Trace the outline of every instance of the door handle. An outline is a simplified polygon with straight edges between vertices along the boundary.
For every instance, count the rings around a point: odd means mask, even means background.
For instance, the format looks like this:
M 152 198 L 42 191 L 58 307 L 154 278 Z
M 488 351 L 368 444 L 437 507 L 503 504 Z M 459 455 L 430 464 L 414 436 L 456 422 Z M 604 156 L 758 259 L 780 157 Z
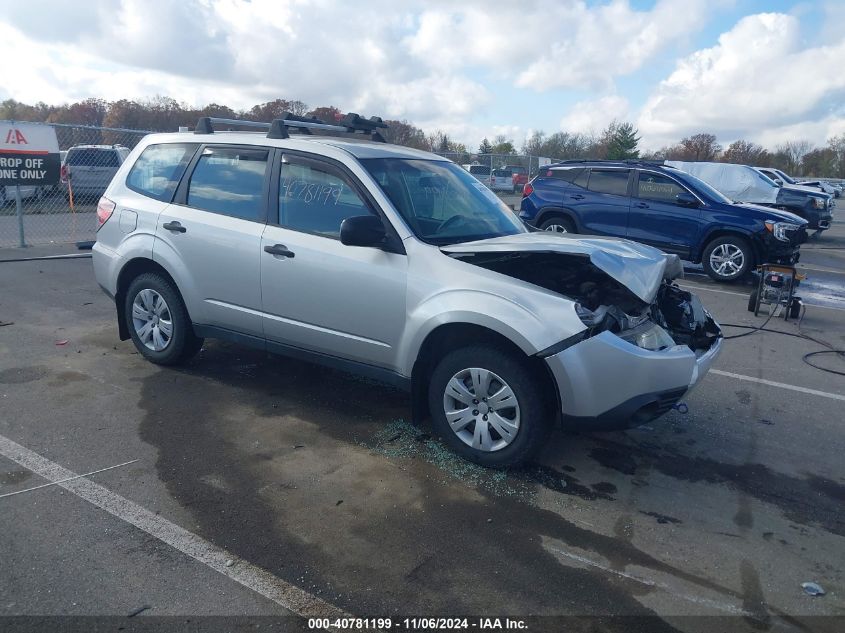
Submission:
M 585 197 L 581 194 L 574 194 L 570 196 L 570 197 L 574 199 L 579 200 L 583 199 Z
M 180 233 L 184 233 L 188 230 L 177 221 L 172 221 L 163 224 L 162 226 L 167 230 L 176 232 Z
M 279 244 L 270 245 L 264 246 L 264 251 L 271 254 L 275 256 L 280 256 L 284 257 L 291 258 L 295 257 L 295 253 L 289 250 L 285 245 Z
M 645 209 L 646 208 L 650 208 L 648 204 L 644 202 L 640 202 L 635 204 L 636 207 L 639 208 Z

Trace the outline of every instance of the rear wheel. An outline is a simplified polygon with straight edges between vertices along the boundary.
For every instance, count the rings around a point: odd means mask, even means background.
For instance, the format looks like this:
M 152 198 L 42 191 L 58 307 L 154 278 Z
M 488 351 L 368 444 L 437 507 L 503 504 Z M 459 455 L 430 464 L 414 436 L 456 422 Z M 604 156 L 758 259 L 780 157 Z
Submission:
M 197 353 L 202 346 L 203 340 L 195 335 L 185 305 L 178 291 L 168 279 L 158 273 L 143 273 L 133 280 L 128 288 L 124 304 L 124 315 L 129 333 L 136 348 L 143 356 L 152 362 L 163 365 L 172 365 L 185 361 Z
M 435 430 L 457 453 L 480 464 L 491 467 L 503 467 L 515 465 L 531 457 L 543 444 L 550 428 L 548 409 L 536 377 L 522 359 L 490 346 L 480 345 L 458 349 L 446 355 L 436 366 L 431 376 L 428 397 Z
M 574 223 L 569 218 L 562 216 L 553 216 L 543 221 L 540 226 L 541 230 L 559 233 L 576 233 Z
M 742 238 L 735 236 L 723 236 L 715 239 L 706 245 L 703 253 L 702 262 L 705 272 L 714 280 L 723 282 L 728 281 L 733 281 L 742 277 L 749 271 L 753 263 L 753 255 L 749 244 Z

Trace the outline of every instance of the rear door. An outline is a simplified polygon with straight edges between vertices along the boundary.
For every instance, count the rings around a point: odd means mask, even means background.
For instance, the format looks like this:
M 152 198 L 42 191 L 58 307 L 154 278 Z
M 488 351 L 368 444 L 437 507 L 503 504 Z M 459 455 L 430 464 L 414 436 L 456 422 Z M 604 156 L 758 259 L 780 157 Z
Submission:
M 405 324 L 407 256 L 376 248 L 349 246 L 340 243 L 340 224 L 346 217 L 377 214 L 375 204 L 361 184 L 341 166 L 329 161 L 286 153 L 272 195 L 278 203 L 264 232 L 261 251 L 261 285 L 266 336 L 269 341 L 381 367 L 391 367 L 396 355 L 396 347 Z
M 655 172 L 635 170 L 637 174 L 637 182 L 629 216 L 627 238 L 651 245 L 688 259 L 697 245 L 702 228 L 702 209 L 683 205 L 677 202 L 676 196 L 681 193 L 693 194 L 680 183 L 667 175 Z
M 630 169 L 593 168 L 589 170 L 586 188 L 579 199 L 569 191 L 571 197 L 577 200 L 582 231 L 589 234 L 625 237 L 627 231 L 630 202 Z
M 194 158 L 176 193 L 173 204 L 167 206 L 159 215 L 153 257 L 176 275 L 193 322 L 262 337 L 260 274 L 260 242 L 266 219 L 268 182 L 273 150 L 269 147 L 222 145 L 204 145 Z

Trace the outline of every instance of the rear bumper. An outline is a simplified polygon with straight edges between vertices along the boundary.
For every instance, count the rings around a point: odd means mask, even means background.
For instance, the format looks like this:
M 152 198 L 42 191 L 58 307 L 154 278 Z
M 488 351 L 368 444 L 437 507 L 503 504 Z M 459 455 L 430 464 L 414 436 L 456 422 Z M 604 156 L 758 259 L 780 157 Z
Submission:
M 100 242 L 96 242 L 92 248 L 92 259 L 95 276 L 97 282 L 106 294 L 113 298 L 116 294 L 117 288 L 117 281 L 119 274 L 124 262 L 123 258 L 114 251 L 104 246 Z
M 637 347 L 608 332 L 603 332 L 545 359 L 556 381 L 560 398 L 562 417 L 566 425 L 591 430 L 606 430 L 626 428 L 643 424 L 669 411 L 680 398 L 699 383 L 709 370 L 721 351 L 722 339 L 718 339 L 708 351 L 696 354 L 689 347 L 680 345 L 669 349 L 655 352 Z

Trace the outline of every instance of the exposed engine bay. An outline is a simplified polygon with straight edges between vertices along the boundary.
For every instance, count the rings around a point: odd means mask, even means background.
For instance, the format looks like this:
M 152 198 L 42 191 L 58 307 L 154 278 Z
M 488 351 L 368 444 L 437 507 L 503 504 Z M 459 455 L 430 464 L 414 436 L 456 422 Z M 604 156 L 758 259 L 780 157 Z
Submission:
M 722 335 L 719 327 L 702 305 L 698 297 L 680 288 L 669 279 L 664 279 L 653 302 L 649 305 L 622 284 L 594 265 L 589 258 L 583 255 L 534 251 L 516 252 L 477 253 L 459 256 L 464 261 L 550 290 L 577 302 L 576 311 L 587 328 L 584 339 L 604 331 L 609 331 L 634 344 L 652 350 L 658 350 L 677 345 L 686 345 L 695 352 L 706 352 Z

